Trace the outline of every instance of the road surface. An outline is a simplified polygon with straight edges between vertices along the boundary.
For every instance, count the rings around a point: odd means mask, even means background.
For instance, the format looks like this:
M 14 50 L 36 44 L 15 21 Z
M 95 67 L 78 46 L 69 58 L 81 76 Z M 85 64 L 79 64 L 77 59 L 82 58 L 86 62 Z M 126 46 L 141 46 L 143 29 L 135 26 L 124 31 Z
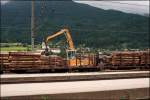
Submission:
M 89 81 L 85 81 L 67 82 L 62 82 L 44 83 L 33 83 L 15 84 L 1 84 L 1 95 L 2 97 L 17 96 L 36 95 L 53 94 L 71 93 L 78 93 L 87 92 L 102 91 L 119 90 L 128 89 L 145 88 L 149 88 L 149 78 L 137 78 L 133 79 L 123 79 L 109 80 L 105 80 Z

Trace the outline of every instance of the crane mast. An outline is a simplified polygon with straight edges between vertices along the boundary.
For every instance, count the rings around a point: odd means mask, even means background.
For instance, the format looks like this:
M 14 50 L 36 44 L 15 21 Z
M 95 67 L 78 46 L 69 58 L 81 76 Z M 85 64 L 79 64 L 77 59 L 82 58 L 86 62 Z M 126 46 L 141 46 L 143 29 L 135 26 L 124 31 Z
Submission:
M 34 50 L 34 46 L 35 34 L 35 0 L 32 0 L 32 4 L 31 15 L 31 44 L 32 52 Z

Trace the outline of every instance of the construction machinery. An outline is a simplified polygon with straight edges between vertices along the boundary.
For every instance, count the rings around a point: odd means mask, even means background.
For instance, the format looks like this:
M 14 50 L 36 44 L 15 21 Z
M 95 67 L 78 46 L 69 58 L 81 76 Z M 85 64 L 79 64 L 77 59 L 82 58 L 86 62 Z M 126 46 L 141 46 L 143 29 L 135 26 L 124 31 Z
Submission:
M 45 50 L 43 54 L 47 55 L 48 57 L 48 48 L 49 50 L 48 42 L 57 37 L 61 35 L 64 35 L 66 39 L 67 45 L 67 47 L 65 51 L 66 51 L 66 55 L 67 65 L 70 67 L 85 66 L 90 64 L 91 62 L 91 60 L 85 57 L 86 58 L 82 57 L 82 59 L 80 54 L 80 58 L 77 58 L 77 56 L 76 49 L 75 49 L 73 41 L 70 33 L 68 29 L 67 28 L 63 28 L 65 29 L 62 29 L 59 31 L 47 37 L 46 38 L 44 42 L 45 48 Z

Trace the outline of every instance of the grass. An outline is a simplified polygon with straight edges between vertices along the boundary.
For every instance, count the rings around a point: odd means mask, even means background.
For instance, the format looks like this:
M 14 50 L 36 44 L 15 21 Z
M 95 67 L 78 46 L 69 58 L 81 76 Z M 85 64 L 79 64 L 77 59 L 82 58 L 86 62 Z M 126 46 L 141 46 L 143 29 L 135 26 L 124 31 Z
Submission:
M 24 45 L 21 43 L 0 43 L 0 51 L 9 51 L 7 52 L 14 51 L 31 51 L 31 45 L 26 45 L 28 44 Z M 35 49 L 41 49 L 41 45 L 40 44 L 36 44 L 38 45 L 35 45 Z
M 29 47 L 23 47 L 19 46 L 21 47 L 16 46 L 18 47 L 14 46 L 12 47 L 1 47 L 0 50 L 3 51 L 29 51 L 30 50 Z

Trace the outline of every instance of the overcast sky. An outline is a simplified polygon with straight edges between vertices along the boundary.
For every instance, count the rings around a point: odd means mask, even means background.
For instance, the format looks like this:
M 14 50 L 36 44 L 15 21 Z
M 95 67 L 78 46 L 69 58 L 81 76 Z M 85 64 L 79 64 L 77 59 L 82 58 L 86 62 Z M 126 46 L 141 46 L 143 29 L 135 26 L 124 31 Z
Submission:
M 134 1 L 136 0 L 132 1 L 131 0 L 129 1 L 124 1 L 126 0 L 122 1 L 117 1 L 119 0 L 115 1 L 93 1 L 87 0 L 89 1 L 83 0 L 74 0 L 75 2 L 80 3 L 87 4 L 91 6 L 98 7 L 96 8 L 101 8 L 106 10 L 111 9 L 117 10 L 129 13 L 142 14 L 142 15 L 145 14 L 149 14 L 149 0 L 141 1 L 137 0 L 139 1 Z M 8 1 L 6 0 L 1 0 L 2 2 L 2 4 L 4 4 L 8 3 L 9 0 Z
M 8 2 L 7 0 L 1 0 L 1 3 L 4 4 Z
M 122 1 L 117 1 L 119 0 L 115 1 L 111 0 L 113 1 L 87 1 L 77 0 L 79 1 L 75 1 L 75 2 L 87 4 L 95 7 L 105 9 L 105 10 L 112 9 L 121 11 L 129 13 L 142 14 L 149 14 L 149 0 L 141 1 L 137 0 L 139 1 L 134 1 L 136 0 L 132 1 L 131 0 L 129 1 L 124 1 L 126 0 Z

